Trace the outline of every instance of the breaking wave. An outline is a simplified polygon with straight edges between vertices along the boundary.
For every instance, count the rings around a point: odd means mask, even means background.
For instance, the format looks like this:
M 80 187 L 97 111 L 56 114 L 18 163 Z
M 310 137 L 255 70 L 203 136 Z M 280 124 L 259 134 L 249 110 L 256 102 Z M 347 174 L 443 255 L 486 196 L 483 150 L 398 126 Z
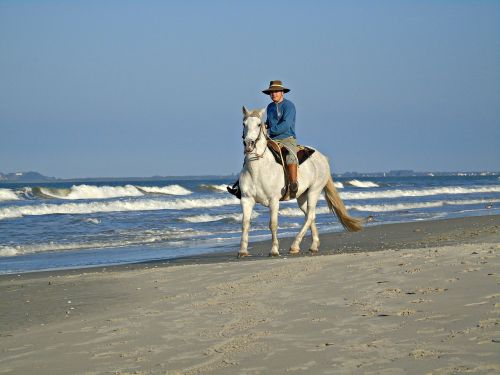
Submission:
M 180 195 L 187 195 L 193 193 L 179 185 L 172 185 L 160 187 L 156 186 L 149 187 L 147 186 L 136 186 L 132 185 L 118 186 L 97 186 L 96 185 L 74 185 L 69 188 L 61 188 L 35 187 L 31 188 L 31 192 L 35 197 L 44 198 L 51 198 L 72 200 L 87 199 L 105 199 L 123 197 L 136 197 L 151 194 Z
M 284 208 L 279 211 L 279 214 L 283 216 L 292 217 L 304 217 L 304 213 L 298 208 Z M 316 210 L 316 214 L 325 214 L 330 213 L 330 210 L 326 207 L 318 207 Z
M 242 222 L 243 214 L 237 214 L 215 215 L 203 214 L 201 215 L 188 216 L 179 218 L 180 222 L 181 221 L 192 223 L 200 223 L 220 221 L 225 221 Z M 252 219 L 258 218 L 259 214 L 254 211 L 252 213 Z
M 19 255 L 19 250 L 14 247 L 5 246 L 1 246 L 0 249 L 0 257 L 5 257 Z
M 396 211 L 402 211 L 412 209 L 416 209 L 437 207 L 441 207 L 447 205 L 468 205 L 487 204 L 491 204 L 500 202 L 500 199 L 488 200 L 480 199 L 475 200 L 447 200 L 431 202 L 421 202 L 407 203 L 391 204 L 369 205 L 357 205 L 347 206 L 347 208 L 359 211 L 381 212 Z
M 19 199 L 19 196 L 13 191 L 9 189 L 4 188 L 0 188 L 0 201 L 4 201 L 17 200 Z
M 229 186 L 225 184 L 217 184 L 219 185 L 211 184 L 202 184 L 198 187 L 203 190 L 208 190 L 218 192 L 227 192 L 226 186 Z
M 143 192 L 148 193 L 156 194 L 177 195 L 188 195 L 193 193 L 189 190 L 179 185 L 168 185 L 170 186 L 158 187 L 152 187 L 136 186 L 136 188 Z
M 446 200 L 431 202 L 420 202 L 408 203 L 390 204 L 368 205 L 347 205 L 346 208 L 350 210 L 374 212 L 405 211 L 403 210 L 439 207 L 449 205 L 472 205 L 483 204 L 488 205 L 500 202 L 500 199 L 494 199 L 490 200 L 484 199 L 477 199 L 475 200 Z M 304 213 L 298 208 L 285 208 L 280 210 L 280 215 L 291 217 L 303 217 Z M 330 213 L 328 207 L 319 207 L 315 210 L 317 214 L 326 214 Z
M 369 181 L 362 181 L 354 179 L 354 180 L 347 181 L 343 184 L 350 186 L 358 187 L 360 188 L 364 188 L 379 187 L 379 185 L 373 182 Z
M 83 220 L 86 223 L 94 224 L 97 225 L 101 223 L 101 222 L 102 221 L 97 218 L 87 218 Z
M 453 195 L 460 194 L 483 193 L 487 193 L 500 192 L 500 186 L 496 185 L 490 185 L 492 186 L 474 187 L 440 187 L 416 190 L 403 190 L 399 189 L 395 190 L 371 191 L 367 192 L 344 192 L 340 193 L 342 199 L 351 200 L 383 198 L 414 197 L 438 195 Z
M 33 215 L 33 216 L 57 214 L 87 214 L 103 212 L 130 211 L 178 210 L 197 208 L 209 208 L 239 204 L 239 200 L 235 198 L 218 198 L 214 199 L 179 199 L 171 201 L 164 201 L 151 199 L 145 200 L 125 200 L 101 202 L 77 203 L 49 204 L 44 204 L 20 206 L 13 206 L 0 208 L 0 219 L 16 218 Z

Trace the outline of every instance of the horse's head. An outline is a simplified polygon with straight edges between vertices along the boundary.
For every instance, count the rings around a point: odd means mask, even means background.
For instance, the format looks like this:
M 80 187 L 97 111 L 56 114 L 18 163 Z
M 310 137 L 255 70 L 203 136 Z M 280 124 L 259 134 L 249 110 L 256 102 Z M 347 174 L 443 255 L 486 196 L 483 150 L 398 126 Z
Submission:
M 243 107 L 243 116 L 244 114 L 243 123 L 243 142 L 245 149 L 245 153 L 249 153 L 253 152 L 258 142 L 261 138 L 265 140 L 265 126 L 263 122 L 263 117 L 265 109 L 249 111 L 244 105 Z

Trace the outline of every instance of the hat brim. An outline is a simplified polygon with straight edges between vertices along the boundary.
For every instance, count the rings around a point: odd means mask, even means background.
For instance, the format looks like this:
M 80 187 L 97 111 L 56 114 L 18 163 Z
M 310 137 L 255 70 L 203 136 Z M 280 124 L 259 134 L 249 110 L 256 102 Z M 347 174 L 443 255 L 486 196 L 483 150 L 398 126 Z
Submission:
M 287 93 L 291 90 L 287 88 L 282 87 L 284 88 L 270 88 L 262 91 L 264 94 L 269 95 L 271 92 L 282 91 L 285 93 Z

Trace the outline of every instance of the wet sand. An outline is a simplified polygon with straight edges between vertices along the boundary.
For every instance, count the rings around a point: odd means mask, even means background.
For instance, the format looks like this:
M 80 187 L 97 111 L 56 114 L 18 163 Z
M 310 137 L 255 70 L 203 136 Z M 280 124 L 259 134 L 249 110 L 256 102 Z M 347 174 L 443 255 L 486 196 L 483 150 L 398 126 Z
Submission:
M 413 374 L 500 373 L 499 288 L 500 216 L 484 216 L 426 222 L 373 226 L 360 233 L 321 234 L 321 256 L 307 256 L 307 242 L 303 244 L 303 256 L 268 258 L 269 242 L 254 244 L 250 250 L 255 256 L 244 260 L 234 258 L 236 251 L 165 262 L 80 270 L 0 276 L 0 374 L 275 374 L 290 373 L 339 374 L 348 373 Z M 280 248 L 287 249 L 291 240 L 282 239 Z

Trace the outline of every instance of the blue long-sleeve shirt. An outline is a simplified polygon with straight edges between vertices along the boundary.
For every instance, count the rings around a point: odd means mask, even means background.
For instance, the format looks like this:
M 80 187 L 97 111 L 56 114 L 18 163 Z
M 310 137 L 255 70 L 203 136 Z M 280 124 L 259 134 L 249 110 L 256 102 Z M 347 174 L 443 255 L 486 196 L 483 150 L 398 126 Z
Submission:
M 282 102 L 278 103 L 271 102 L 267 107 L 267 123 L 269 127 L 269 135 L 271 139 L 282 139 L 290 137 L 296 138 L 295 131 L 295 126 L 296 112 L 294 104 L 285 98 Z

